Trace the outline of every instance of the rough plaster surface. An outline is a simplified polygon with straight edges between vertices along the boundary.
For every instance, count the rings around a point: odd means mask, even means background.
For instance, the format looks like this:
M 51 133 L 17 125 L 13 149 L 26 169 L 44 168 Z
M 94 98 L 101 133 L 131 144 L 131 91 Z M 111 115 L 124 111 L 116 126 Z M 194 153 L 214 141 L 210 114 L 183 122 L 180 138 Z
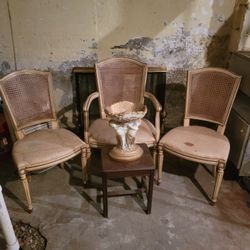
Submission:
M 57 110 L 69 110 L 72 105 L 72 85 L 69 74 L 74 66 L 93 66 L 96 61 L 113 56 L 127 56 L 141 60 L 151 65 L 167 67 L 179 80 L 178 83 L 184 84 L 185 80 L 180 78 L 179 71 L 202 67 L 208 65 L 223 65 L 227 57 L 227 50 L 230 39 L 231 25 L 231 19 L 236 1 L 188 0 L 159 0 L 155 1 L 147 0 L 108 0 L 75 0 L 71 1 L 63 0 L 54 0 L 38 1 L 26 0 L 22 1 L 14 0 L 1 0 L 0 7 L 0 74 L 6 74 L 14 69 L 13 44 L 11 38 L 10 21 L 8 17 L 7 1 L 8 2 L 13 32 L 14 49 L 16 56 L 17 69 L 32 68 L 52 71 L 54 79 L 55 98 Z
M 7 3 L 5 0 L 4 1 L 0 1 L 0 30 L 1 28 L 0 37 L 0 76 L 2 76 L 6 74 L 11 72 L 11 70 L 14 70 L 13 49 L 12 45 L 11 32 L 9 19 Z
M 242 0 L 243 3 L 246 4 L 246 11 L 245 18 L 244 18 L 242 30 L 240 40 L 239 46 L 239 50 L 243 50 L 247 48 L 248 48 L 249 51 L 249 45 L 247 46 L 246 42 L 248 38 L 250 35 L 250 7 L 249 9 L 250 4 L 250 0 Z

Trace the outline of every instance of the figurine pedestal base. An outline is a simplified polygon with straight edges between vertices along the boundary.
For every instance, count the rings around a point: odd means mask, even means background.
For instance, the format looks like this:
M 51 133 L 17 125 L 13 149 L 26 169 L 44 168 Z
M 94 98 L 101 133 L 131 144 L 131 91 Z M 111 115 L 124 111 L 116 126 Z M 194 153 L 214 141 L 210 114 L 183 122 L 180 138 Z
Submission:
M 133 161 L 138 159 L 142 156 L 143 152 L 143 151 L 140 146 L 135 144 L 132 148 L 131 150 L 123 150 L 116 146 L 109 152 L 110 157 L 115 160 L 118 161 L 126 162 Z

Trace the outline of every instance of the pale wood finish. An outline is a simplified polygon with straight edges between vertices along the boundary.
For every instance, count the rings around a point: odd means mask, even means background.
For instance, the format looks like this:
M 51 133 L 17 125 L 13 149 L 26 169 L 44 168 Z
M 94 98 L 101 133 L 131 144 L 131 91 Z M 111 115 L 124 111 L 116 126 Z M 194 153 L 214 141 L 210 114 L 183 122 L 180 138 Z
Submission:
M 90 94 L 86 100 L 83 106 L 84 122 L 84 139 L 86 143 L 89 143 L 89 131 L 88 133 L 89 129 L 89 110 L 90 106 L 94 99 L 99 98 L 99 92 L 95 92 L 91 94 Z
M 16 118 L 15 117 L 8 101 L 8 97 L 1 87 L 1 83 L 0 86 L 1 94 L 4 100 L 6 100 L 5 104 L 7 115 L 10 119 L 11 126 L 13 127 L 16 138 L 17 139 L 22 139 L 24 136 L 23 129 L 37 124 L 49 122 L 53 122 L 55 127 L 58 127 L 56 115 L 54 102 L 53 91 L 52 76 L 50 72 L 45 72 L 34 70 L 19 70 L 21 71 L 16 71 L 11 73 L 4 77 L 0 80 L 0 83 L 9 80 L 14 79 L 20 75 L 22 74 L 35 75 L 39 75 L 47 77 L 48 81 L 50 104 L 52 110 L 53 118 L 54 119 L 47 119 L 35 120 L 31 122 L 27 123 L 22 126 L 17 126 Z
M 144 92 L 146 85 L 147 72 L 148 70 L 147 65 L 138 61 L 128 58 L 112 58 L 105 60 L 95 64 L 96 77 L 97 81 L 97 87 L 99 94 L 100 92 L 99 99 L 99 105 L 101 116 L 101 118 L 105 118 L 107 117 L 105 111 L 104 112 L 105 107 L 104 98 L 104 84 L 103 73 L 101 72 L 102 68 L 109 67 L 109 65 L 113 65 L 117 64 L 118 66 L 122 68 L 123 63 L 124 65 L 124 69 L 126 69 L 126 63 L 130 63 L 134 65 L 138 66 L 138 68 L 141 68 L 142 72 L 141 78 L 142 78 L 140 85 L 141 91 L 139 99 L 139 102 L 142 104 L 144 101 Z M 119 75 L 119 70 L 116 70 L 116 68 L 113 68 L 114 71 L 115 69 Z M 112 66 L 108 69 L 112 72 Z M 111 90 L 109 91 L 115 91 L 113 90 L 115 89 Z
M 43 72 L 35 70 L 22 70 L 11 73 L 0 80 L 0 92 L 4 102 L 6 112 L 9 119 L 9 124 L 12 128 L 15 134 L 16 140 L 20 140 L 24 138 L 25 134 L 24 129 L 28 128 L 31 126 L 37 125 L 42 123 L 46 123 L 50 124 L 48 127 L 53 130 L 60 128 L 57 120 L 56 115 L 53 96 L 53 89 L 52 76 L 50 72 Z M 22 125 L 23 126 L 18 126 L 11 106 L 9 102 L 9 97 L 1 85 L 6 81 L 15 80 L 15 78 L 21 75 L 26 75 L 41 75 L 47 77 L 47 81 L 49 93 L 49 101 L 52 113 L 52 119 L 35 119 Z M 72 158 L 81 153 L 82 155 L 82 162 L 83 176 L 86 171 L 86 167 L 87 151 L 88 146 L 82 142 L 81 148 L 74 150 L 72 154 L 64 156 L 50 162 L 46 162 L 45 164 L 33 166 L 28 166 L 27 168 L 19 170 L 19 175 L 23 185 L 28 205 L 28 210 L 32 212 L 32 205 L 31 198 L 27 176 L 29 172 L 36 170 L 40 170 L 45 169 L 58 164 L 62 167 L 64 166 L 64 162 Z M 22 84 L 22 82 L 19 83 Z
M 188 73 L 187 83 L 186 98 L 185 114 L 184 119 L 184 126 L 189 126 L 190 120 L 191 119 L 196 119 L 218 124 L 217 130 L 220 134 L 224 134 L 226 124 L 228 119 L 229 113 L 231 109 L 233 104 L 233 100 L 234 100 L 238 90 L 241 79 L 239 76 L 227 70 L 221 68 L 217 68 L 209 67 L 211 68 L 206 68 L 194 70 L 190 70 Z M 194 116 L 189 113 L 188 110 L 189 103 L 191 99 L 191 95 L 190 91 L 192 83 L 192 77 L 197 74 L 208 73 L 210 72 L 215 72 L 224 74 L 230 76 L 235 79 L 235 83 L 229 100 L 224 113 L 223 122 L 213 119 L 206 119 L 200 116 Z M 213 97 L 214 96 L 211 96 L 211 102 Z
M 26 171 L 20 171 L 19 174 L 21 180 L 25 193 L 28 205 L 28 211 L 31 212 L 33 208 L 32 207 L 31 194 L 30 196 L 29 186 L 26 173 L 24 172 Z
M 145 92 L 144 95 L 144 97 L 149 99 L 152 103 L 155 109 L 155 121 L 154 125 L 156 129 L 156 142 L 157 140 L 157 143 L 160 138 L 160 113 L 162 109 L 162 108 L 158 101 L 154 95 L 148 92 Z
M 146 92 L 145 91 L 147 72 L 167 72 L 165 68 L 153 67 L 149 71 L 146 65 L 138 61 L 132 59 L 126 58 L 111 58 L 96 64 L 95 70 L 91 69 L 88 72 L 88 68 L 75 68 L 73 72 L 82 72 L 87 73 L 85 72 L 91 73 L 96 72 L 97 84 L 97 89 L 99 90 L 89 95 L 85 102 L 83 106 L 84 132 L 84 139 L 86 143 L 89 143 L 90 148 L 100 148 L 106 146 L 97 141 L 89 141 L 89 110 L 90 106 L 94 99 L 98 98 L 99 102 L 101 117 L 106 119 L 106 115 L 104 111 L 103 94 L 102 90 L 101 77 L 100 72 L 98 68 L 106 64 L 118 62 L 116 63 L 130 62 L 140 66 L 143 68 L 142 84 L 140 100 L 141 103 L 144 103 L 144 98 L 148 98 L 152 103 L 154 107 L 156 112 L 155 117 L 155 124 L 154 124 L 156 131 L 155 142 L 146 145 L 149 147 L 154 147 L 154 157 L 157 152 L 157 143 L 159 139 L 160 135 L 160 113 L 162 109 L 160 104 L 153 94 Z
M 193 70 L 188 72 L 187 88 L 186 97 L 186 104 L 185 111 L 184 122 L 183 126 L 185 127 L 190 126 L 190 120 L 193 119 L 199 120 L 206 121 L 217 124 L 217 132 L 223 136 L 225 129 L 229 114 L 231 109 L 240 83 L 241 77 L 238 76 L 226 70 L 218 68 L 205 68 L 203 69 Z M 224 74 L 233 78 L 234 79 L 233 88 L 223 116 L 223 122 L 218 122 L 217 120 L 207 119 L 202 118 L 204 117 L 194 116 L 190 115 L 187 108 L 189 104 L 191 96 L 190 93 L 190 86 L 192 83 L 192 78 L 193 74 L 201 73 L 205 72 L 216 72 Z M 157 183 L 160 184 L 162 177 L 162 172 L 164 156 L 164 151 L 166 151 L 181 158 L 199 163 L 208 164 L 213 166 L 213 174 L 215 178 L 215 184 L 213 193 L 212 198 L 212 203 L 216 203 L 218 195 L 223 177 L 226 162 L 222 161 L 219 161 L 215 159 L 201 159 L 195 156 L 191 155 L 185 155 L 181 152 L 172 150 L 170 149 L 160 141 L 158 147 L 158 176 Z M 213 101 L 213 96 L 211 96 L 211 101 Z
M 225 163 L 221 162 L 219 162 L 217 168 L 216 178 L 215 183 L 212 199 L 212 201 L 214 204 L 217 200 L 218 195 L 220 188 L 223 178 L 224 173 Z
M 154 126 L 156 130 L 155 142 L 146 144 L 149 147 L 154 147 L 153 153 L 154 157 L 154 161 L 156 165 L 157 143 L 160 136 L 160 113 L 162 109 L 161 105 L 155 97 L 155 96 L 150 93 L 145 92 L 146 80 L 147 76 L 147 72 L 166 72 L 166 68 L 161 68 L 153 67 L 148 69 L 145 64 L 135 60 L 127 58 L 111 58 L 100 62 L 95 65 L 95 69 L 81 68 L 75 68 L 73 72 L 78 72 L 91 73 L 95 72 L 97 80 L 97 89 L 99 90 L 89 95 L 85 102 L 83 106 L 84 132 L 84 139 L 86 143 L 89 143 L 90 148 L 100 148 L 106 146 L 96 140 L 89 142 L 89 128 L 90 124 L 89 119 L 89 110 L 90 106 L 94 99 L 98 98 L 99 102 L 100 112 L 101 118 L 106 118 L 106 115 L 104 111 L 105 106 L 104 106 L 102 89 L 101 74 L 99 68 L 100 67 L 106 64 L 115 63 L 123 63 L 125 64 L 129 62 L 133 64 L 138 65 L 143 69 L 142 82 L 141 81 L 142 86 L 140 96 L 140 102 L 144 104 L 144 98 L 148 98 L 152 103 L 154 107 L 156 112 L 155 117 L 155 122 Z

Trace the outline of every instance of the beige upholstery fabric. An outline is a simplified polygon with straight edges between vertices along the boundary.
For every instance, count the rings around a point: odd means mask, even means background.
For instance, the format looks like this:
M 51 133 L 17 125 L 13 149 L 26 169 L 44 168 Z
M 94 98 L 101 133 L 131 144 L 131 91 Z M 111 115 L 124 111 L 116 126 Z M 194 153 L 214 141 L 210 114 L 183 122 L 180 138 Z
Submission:
M 81 155 L 81 163 L 82 167 L 83 181 L 86 181 L 86 173 L 87 161 L 89 157 L 89 146 L 79 138 L 68 130 L 60 129 L 57 121 L 53 97 L 53 87 L 52 76 L 50 72 L 45 72 L 34 70 L 22 70 L 11 73 L 0 80 L 0 88 L 1 96 L 5 105 L 5 111 L 13 130 L 16 140 L 12 152 L 14 161 L 18 169 L 18 173 L 20 177 L 25 193 L 28 205 L 28 212 L 33 210 L 27 175 L 30 172 L 44 169 L 60 164 L 63 168 L 63 163 L 79 154 Z
M 108 117 L 105 112 L 105 108 L 110 105 L 120 101 L 130 101 L 136 104 L 144 105 L 144 97 L 153 105 L 155 115 L 153 124 L 145 119 L 136 134 L 135 143 L 144 143 L 149 147 L 153 147 L 152 151 L 155 163 L 156 163 L 157 145 L 160 135 L 160 113 L 162 109 L 160 104 L 153 94 L 146 92 L 145 89 L 147 78 L 147 65 L 136 60 L 124 57 L 117 57 L 113 58 L 110 58 L 95 64 L 97 83 L 97 91 L 90 94 L 87 98 L 83 106 L 84 134 L 84 139 L 86 143 L 88 143 L 90 148 L 100 148 L 106 145 L 113 145 L 117 144 L 116 131 L 108 125 Z M 91 106 L 98 97 L 99 104 L 100 119 L 96 120 L 91 123 L 90 116 Z
M 185 159 L 200 163 L 208 164 L 213 166 L 212 170 L 215 178 L 214 188 L 210 204 L 214 204 L 217 200 L 225 169 L 227 160 L 229 154 L 230 146 L 228 139 L 223 135 L 224 133 L 228 117 L 239 86 L 241 77 L 234 74 L 224 69 L 218 68 L 204 68 L 202 69 L 192 70 L 188 72 L 186 98 L 186 104 L 184 118 L 184 127 L 179 127 L 172 130 L 165 135 L 160 141 L 158 147 L 158 183 L 161 183 L 164 156 L 163 152 L 164 150 L 177 156 Z M 215 131 L 205 127 L 195 126 L 190 126 L 190 120 L 194 120 L 192 119 L 213 123 L 217 127 Z
M 22 139 L 17 141 L 14 145 L 13 150 L 13 157 L 17 167 L 19 170 L 46 164 L 52 163 L 68 157 L 73 154 L 81 151 L 81 149 L 85 144 L 81 139 L 68 130 L 60 128 L 58 129 L 49 129 L 39 130 L 29 134 Z
M 115 131 L 109 124 L 109 120 L 107 119 L 96 119 L 91 125 L 89 129 L 89 140 L 90 142 L 97 141 L 102 144 L 117 144 Z M 154 144 L 156 139 L 155 138 L 155 129 L 153 125 L 147 120 L 142 120 L 142 122 L 136 135 L 135 142 L 138 143 Z
M 222 161 L 226 162 L 229 153 L 230 147 L 229 141 L 226 137 L 211 129 L 205 127 L 195 126 L 190 126 L 186 127 L 178 127 L 173 129 L 169 132 L 160 140 L 159 145 L 160 145 L 169 150 L 175 152 L 184 156 L 198 158 L 206 160 L 217 161 Z

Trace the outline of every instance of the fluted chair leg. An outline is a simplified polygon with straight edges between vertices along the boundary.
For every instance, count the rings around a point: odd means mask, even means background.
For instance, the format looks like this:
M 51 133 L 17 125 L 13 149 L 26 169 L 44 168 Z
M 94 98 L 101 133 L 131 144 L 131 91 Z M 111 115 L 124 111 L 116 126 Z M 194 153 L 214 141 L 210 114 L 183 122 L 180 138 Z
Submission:
M 30 193 L 29 186 L 26 174 L 24 170 L 20 171 L 19 170 L 19 175 L 24 188 L 25 193 L 28 205 L 28 211 L 31 212 L 32 212 L 33 209 L 32 204 Z
M 91 150 L 89 146 L 86 150 L 87 154 L 87 158 L 88 162 L 87 162 L 88 164 L 91 156 Z
M 88 158 L 87 156 L 87 152 L 86 148 L 83 148 L 82 150 L 81 159 L 82 171 L 83 177 L 83 181 L 84 185 L 86 183 L 88 179 L 87 162 Z
M 89 170 L 91 155 L 91 149 L 89 146 L 86 150 L 87 154 L 87 168 L 86 166 L 87 170 L 87 171 Z M 91 181 L 91 177 L 88 173 L 90 172 L 88 172 L 87 173 L 87 181 Z
M 157 169 L 158 174 L 157 181 L 157 185 L 159 185 L 161 183 L 162 175 L 163 162 L 164 158 L 163 150 L 162 146 L 158 146 L 158 171 Z
M 213 171 L 212 169 L 213 175 L 216 179 L 217 171 L 217 165 L 215 166 L 213 166 Z
M 219 163 L 217 167 L 217 170 L 215 183 L 214 190 L 212 198 L 212 202 L 215 203 L 217 200 L 218 195 L 221 185 L 223 179 L 225 164 L 223 163 Z
M 155 167 L 157 167 L 157 147 L 155 146 L 153 150 L 153 159 Z

